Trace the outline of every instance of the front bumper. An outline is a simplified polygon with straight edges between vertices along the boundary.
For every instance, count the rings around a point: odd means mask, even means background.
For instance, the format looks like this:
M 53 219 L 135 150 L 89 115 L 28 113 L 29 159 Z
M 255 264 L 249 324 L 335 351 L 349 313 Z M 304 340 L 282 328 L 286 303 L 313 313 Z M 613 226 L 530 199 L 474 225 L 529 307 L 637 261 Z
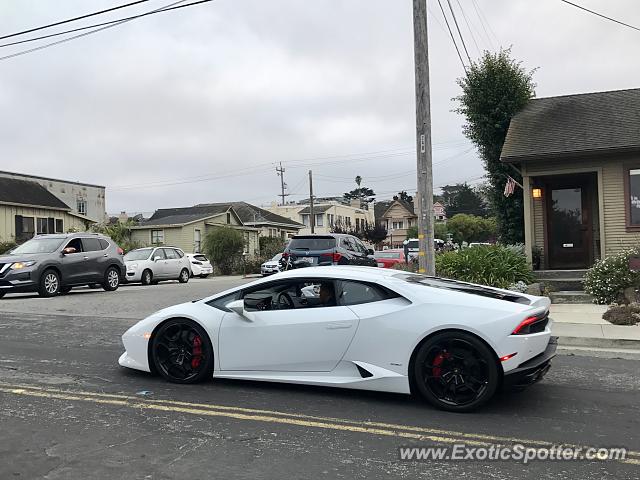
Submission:
M 261 267 L 261 274 L 264 275 L 268 275 L 273 274 L 281 272 L 280 271 L 279 267 Z
M 9 270 L 5 271 L 0 279 L 0 291 L 7 292 L 16 291 L 14 292 L 29 291 L 37 289 L 38 283 L 38 276 L 36 267 L 26 267 L 28 268 L 17 270 Z
M 504 374 L 503 386 L 510 387 L 520 388 L 528 386 L 541 380 L 546 374 L 550 368 L 552 358 L 555 357 L 557 348 L 557 337 L 550 337 L 549 342 L 544 352 L 524 362 L 516 368 Z

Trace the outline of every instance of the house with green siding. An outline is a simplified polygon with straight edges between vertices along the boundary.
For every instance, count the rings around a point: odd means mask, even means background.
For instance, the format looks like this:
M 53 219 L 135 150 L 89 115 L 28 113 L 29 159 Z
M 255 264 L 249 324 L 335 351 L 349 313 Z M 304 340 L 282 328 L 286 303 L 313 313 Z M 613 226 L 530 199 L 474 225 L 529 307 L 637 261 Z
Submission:
M 524 197 L 524 228 L 526 253 L 531 260 L 533 251 L 541 252 L 541 268 L 555 270 L 583 269 L 592 266 L 595 261 L 640 242 L 640 88 L 534 99 L 511 120 L 501 155 L 501 161 L 511 165 L 522 173 Z

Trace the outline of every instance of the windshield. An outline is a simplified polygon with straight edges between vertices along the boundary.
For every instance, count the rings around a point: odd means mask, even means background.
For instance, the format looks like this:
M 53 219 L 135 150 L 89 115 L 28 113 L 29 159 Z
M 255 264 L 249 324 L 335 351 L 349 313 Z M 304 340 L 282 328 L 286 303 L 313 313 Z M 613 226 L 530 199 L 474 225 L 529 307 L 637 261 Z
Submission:
M 35 238 L 24 243 L 13 250 L 11 254 L 28 254 L 51 253 L 57 250 L 57 249 L 63 242 L 66 238 L 53 237 L 55 238 Z
M 199 261 L 203 262 L 207 262 L 208 260 L 204 255 L 198 254 L 199 255 L 194 255 L 193 259 Z
M 329 250 L 335 248 L 336 244 L 336 239 L 333 237 L 298 237 L 290 239 L 289 250 Z
M 124 256 L 124 260 L 127 261 L 145 260 L 148 259 L 150 254 L 153 249 L 149 248 L 145 249 L 134 250 L 128 253 Z
M 410 240 L 407 245 L 409 250 L 415 249 L 419 249 L 419 241 L 417 240 Z
M 400 257 L 400 252 L 375 252 L 374 256 L 375 258 L 392 259 L 399 259 Z
M 450 279 L 437 277 L 432 277 L 418 274 L 401 273 L 393 276 L 414 284 L 423 285 L 431 287 L 458 291 L 517 303 L 528 304 L 532 303 L 526 297 L 519 295 L 515 292 L 511 293 L 502 292 L 491 287 L 471 284 Z
M 276 262 L 280 261 L 282 257 L 282 253 L 280 253 L 276 255 L 270 260 Z

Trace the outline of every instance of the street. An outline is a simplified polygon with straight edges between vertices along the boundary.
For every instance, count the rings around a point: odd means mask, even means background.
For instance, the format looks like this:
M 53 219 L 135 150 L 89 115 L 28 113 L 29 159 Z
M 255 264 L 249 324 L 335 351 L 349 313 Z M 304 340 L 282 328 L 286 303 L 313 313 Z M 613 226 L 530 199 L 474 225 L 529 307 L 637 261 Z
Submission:
M 114 293 L 83 289 L 52 299 L 41 299 L 32 295 L 8 296 L 0 302 L 0 456 L 0 478 L 113 478 L 435 478 L 449 476 L 480 478 L 637 478 L 640 459 L 639 365 L 636 361 L 560 356 L 544 381 L 521 393 L 504 392 L 481 411 L 470 414 L 454 414 L 437 411 L 417 399 L 400 395 L 264 383 L 217 380 L 190 386 L 172 385 L 145 373 L 122 369 L 116 362 L 123 349 L 119 336 L 138 319 L 165 305 L 200 298 L 248 280 L 238 278 L 193 280 L 189 284 L 167 283 L 154 286 L 125 285 Z M 444 445 L 456 442 L 474 445 L 519 443 L 535 447 L 556 444 L 603 447 L 622 446 L 630 451 L 626 461 L 535 461 L 525 466 L 515 461 L 399 461 L 398 447 Z

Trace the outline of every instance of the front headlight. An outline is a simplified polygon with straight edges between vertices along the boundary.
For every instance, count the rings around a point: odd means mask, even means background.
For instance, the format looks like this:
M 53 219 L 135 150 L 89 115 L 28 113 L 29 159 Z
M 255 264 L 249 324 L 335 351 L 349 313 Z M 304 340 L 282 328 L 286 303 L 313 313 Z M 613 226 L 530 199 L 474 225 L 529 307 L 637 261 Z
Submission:
M 16 262 L 12 264 L 10 268 L 14 270 L 17 270 L 26 268 L 32 266 L 37 262 L 35 261 L 29 261 L 25 262 Z

